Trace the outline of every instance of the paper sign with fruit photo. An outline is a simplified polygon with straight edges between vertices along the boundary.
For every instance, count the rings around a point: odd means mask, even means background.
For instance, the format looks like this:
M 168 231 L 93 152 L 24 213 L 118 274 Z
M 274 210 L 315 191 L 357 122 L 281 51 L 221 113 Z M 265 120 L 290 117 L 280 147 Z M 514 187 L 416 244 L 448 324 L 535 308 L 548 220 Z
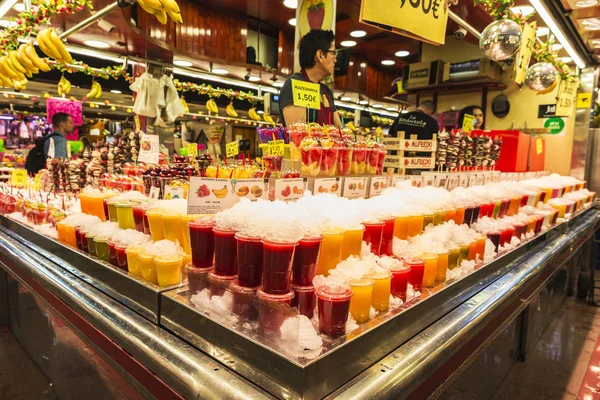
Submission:
M 269 199 L 272 200 L 295 201 L 304 195 L 306 188 L 306 181 L 302 178 L 295 178 L 291 179 L 270 179 L 269 184 Z
M 299 21 L 298 28 L 300 33 L 300 37 L 302 37 L 312 29 L 319 29 L 330 30 L 334 21 L 335 12 L 334 7 L 335 2 L 331 0 L 300 0 L 298 6 L 297 21 Z
M 365 198 L 367 189 L 367 177 L 345 177 L 344 180 L 343 187 L 342 196 L 350 199 L 359 198 Z
M 191 177 L 189 185 L 188 206 L 188 213 L 196 214 L 213 214 L 229 208 L 239 201 L 239 197 L 235 194 L 232 182 L 228 179 L 217 179 L 211 178 Z
M 370 179 L 369 186 L 368 197 L 373 197 L 381 194 L 381 193 L 384 189 L 388 187 L 388 177 L 386 176 L 383 176 L 379 177 L 371 177 Z
M 340 196 L 341 194 L 341 184 L 342 178 L 338 177 L 333 177 L 331 178 L 316 178 L 309 180 L 309 184 L 308 186 L 314 194 L 326 193 L 333 194 Z

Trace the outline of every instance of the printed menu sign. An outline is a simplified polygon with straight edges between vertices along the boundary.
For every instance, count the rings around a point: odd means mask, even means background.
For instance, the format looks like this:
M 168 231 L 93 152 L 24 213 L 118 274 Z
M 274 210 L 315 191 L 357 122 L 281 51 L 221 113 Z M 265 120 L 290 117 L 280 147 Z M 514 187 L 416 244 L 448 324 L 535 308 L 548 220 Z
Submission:
M 191 177 L 190 179 L 188 197 L 188 214 L 212 214 L 222 211 L 231 207 L 243 198 L 247 198 L 251 200 L 256 200 L 260 198 L 266 199 L 267 195 L 267 188 L 263 179 L 234 180 L 213 178 Z
M 401 142 L 402 150 L 409 151 L 428 152 L 432 152 L 436 150 L 437 141 L 433 140 L 412 140 L 406 139 Z
M 142 134 L 140 137 L 140 151 L 138 157 L 138 162 L 143 162 L 153 164 L 158 164 L 159 160 L 159 136 L 155 135 Z
M 343 183 L 342 196 L 346 198 L 352 199 L 357 198 L 364 198 L 367 190 L 367 186 L 366 177 L 345 177 Z
M 306 181 L 302 178 L 276 179 L 273 178 L 269 180 L 269 200 L 295 201 L 302 197 L 306 188 Z
M 369 183 L 368 197 L 373 197 L 381 194 L 381 193 L 388 185 L 388 177 L 386 176 L 380 176 L 376 177 L 371 177 Z
M 342 189 L 342 178 L 338 177 L 332 177 L 330 178 L 315 178 L 309 180 L 309 187 L 314 194 L 325 193 L 337 194 L 335 195 L 340 196 Z

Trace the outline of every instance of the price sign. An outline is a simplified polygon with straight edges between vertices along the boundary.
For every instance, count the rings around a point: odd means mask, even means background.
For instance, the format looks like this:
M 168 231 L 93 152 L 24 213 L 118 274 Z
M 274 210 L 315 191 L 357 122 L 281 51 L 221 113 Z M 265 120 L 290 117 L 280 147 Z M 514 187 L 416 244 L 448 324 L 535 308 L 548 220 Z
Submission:
M 21 187 L 26 185 L 27 181 L 27 171 L 24 169 L 13 169 L 11 175 L 11 182 L 13 186 L 16 186 Z
M 299 107 L 315 109 L 320 110 L 320 85 L 310 82 L 306 82 L 298 80 L 292 79 L 292 85 L 293 105 Z
M 198 153 L 198 151 L 197 144 L 193 143 L 195 144 L 188 144 L 187 147 L 188 152 L 188 156 L 192 157 L 196 157 Z
M 464 117 L 462 126 L 462 130 L 467 133 L 469 133 L 471 132 L 473 128 L 474 116 L 469 114 L 465 114 Z
M 541 138 L 537 138 L 536 141 L 536 153 L 537 155 L 542 154 L 543 150 L 543 142 Z
M 158 164 L 159 160 L 159 139 L 158 135 L 153 135 L 142 134 L 140 137 L 140 151 L 138 157 L 138 161 L 153 164 Z
M 37 173 L 35 177 L 33 187 L 35 191 L 37 191 L 41 189 L 41 179 L 42 175 L 41 173 Z
M 516 60 L 513 75 L 513 80 L 520 86 L 524 81 L 527 68 L 528 68 L 535 41 L 535 29 L 529 24 L 525 24 L 523 29 L 521 46 Z
M 591 92 L 588 92 L 584 93 L 579 93 L 577 99 L 577 108 L 589 108 L 591 105 L 592 94 Z
M 160 188 L 158 187 L 151 187 L 150 193 L 149 196 L 151 199 L 158 200 L 160 197 Z
M 134 129 L 136 133 L 139 133 L 141 130 L 141 124 L 140 120 L 139 115 L 135 115 L 134 120 Z
M 283 158 L 284 152 L 284 140 L 276 140 L 272 141 L 268 141 L 268 146 L 267 150 L 269 155 L 272 156 L 282 156 Z
M 229 143 L 226 144 L 226 158 L 230 158 L 234 157 L 239 154 L 239 144 L 238 140 L 233 142 Z
M 579 83 L 578 81 L 571 82 L 564 80 L 559 83 L 559 88 L 557 97 L 557 101 L 555 115 L 558 116 L 570 116 L 572 112 L 575 102 L 574 102 L 577 90 Z
M 398 93 L 405 93 L 404 89 L 403 88 L 403 82 L 402 80 L 398 80 L 397 83 L 397 87 Z

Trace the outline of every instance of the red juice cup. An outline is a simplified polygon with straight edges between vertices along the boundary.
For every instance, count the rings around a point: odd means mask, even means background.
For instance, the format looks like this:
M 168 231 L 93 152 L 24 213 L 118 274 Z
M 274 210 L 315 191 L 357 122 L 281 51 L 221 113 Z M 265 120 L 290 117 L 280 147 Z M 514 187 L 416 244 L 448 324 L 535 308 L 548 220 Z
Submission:
M 495 231 L 493 232 L 488 232 L 487 235 L 488 239 L 490 239 L 494 245 L 495 247 L 495 251 L 497 252 L 500 245 L 500 242 L 501 232 Z
M 545 203 L 546 198 L 547 194 L 548 193 L 544 190 L 543 189 L 540 193 L 540 200 L 538 201 Z
M 224 229 L 213 227 L 214 237 L 214 274 L 224 276 L 237 276 L 237 245 L 235 237 L 236 230 Z M 192 253 L 193 251 L 193 244 L 192 246 Z
M 506 228 L 501 231 L 500 240 L 500 246 L 504 246 L 510 242 L 513 235 L 514 229 L 512 228 Z
M 137 204 L 132 206 L 134 222 L 135 230 L 140 232 L 144 232 L 144 218 L 145 212 L 143 208 L 143 205 L 139 204 Z
M 74 228 L 76 240 L 76 246 L 79 250 L 83 250 L 82 236 L 81 233 L 81 227 L 77 226 Z
M 215 222 L 211 219 L 199 219 L 201 220 L 187 222 L 190 235 L 190 242 L 193 267 L 202 269 L 212 267 L 213 265 L 215 245 L 215 236 L 213 230 Z
M 529 196 L 530 195 L 524 194 L 521 199 L 520 206 L 520 207 L 524 207 L 528 204 Z
M 265 292 L 261 289 L 257 289 L 258 305 L 258 314 L 261 331 L 267 336 L 279 336 L 280 329 L 285 319 L 293 314 L 290 307 L 291 302 L 294 297 L 294 292 L 292 291 L 282 294 L 270 294 Z
M 117 254 L 116 247 L 117 243 L 111 240 L 108 240 L 109 258 L 110 263 L 113 265 L 118 267 L 117 258 Z
M 501 202 L 501 204 L 500 209 L 498 214 L 498 218 L 501 218 L 505 216 L 507 212 L 510 205 L 510 199 L 503 199 Z
M 393 256 L 393 246 L 394 230 L 395 218 L 393 217 L 388 219 L 383 219 L 384 225 L 382 232 L 382 237 L 380 250 L 380 254 L 384 255 Z
M 317 237 L 310 237 L 301 239 L 298 243 L 298 245 L 295 250 L 292 271 L 292 284 L 299 286 L 310 286 L 315 275 L 321 244 L 323 237 L 319 236 Z
M 234 235 L 237 243 L 237 260 L 238 268 L 237 273 L 239 286 L 254 288 L 260 286 L 262 275 L 262 267 L 263 245 L 260 237 L 253 237 L 241 234 L 239 232 Z
M 151 234 L 149 224 L 148 218 L 146 214 L 147 208 L 145 207 L 142 208 L 143 216 L 143 233 L 146 234 Z
M 121 269 L 125 271 L 128 271 L 128 265 L 126 251 L 127 246 L 125 245 L 118 244 L 115 246 L 116 252 L 116 256 L 117 266 Z
M 257 308 L 254 303 L 254 299 L 257 289 L 256 287 L 252 288 L 239 285 L 238 280 L 234 280 L 229 286 L 229 290 L 232 292 L 234 301 L 233 302 L 232 312 L 244 321 L 255 321 L 258 315 Z
M 318 301 L 319 331 L 321 333 L 333 337 L 344 335 L 346 332 L 346 324 L 348 319 L 350 302 L 352 295 L 352 291 L 348 285 L 333 286 L 323 285 L 317 289 L 316 294 Z
M 363 240 L 371 245 L 371 252 L 376 255 L 380 255 L 381 246 L 383 235 L 383 231 L 385 224 L 383 221 L 379 221 L 375 222 L 364 222 L 365 230 L 363 234 Z M 393 226 L 392 228 L 392 237 L 393 235 Z
M 410 268 L 408 274 L 408 281 L 412 286 L 414 291 L 421 291 L 423 281 L 425 264 L 425 260 L 416 258 L 414 259 L 408 259 L 403 261 L 405 265 Z
M 473 216 L 474 206 L 470 205 L 470 206 L 465 207 L 463 223 L 468 225 L 469 227 L 471 223 Z
M 270 240 L 262 240 L 263 246 L 263 262 L 262 289 L 265 293 L 272 294 L 284 294 L 289 292 L 290 282 L 295 249 L 299 242 L 289 242 Z
M 518 238 L 519 239 L 521 239 L 522 235 L 526 232 L 527 226 L 526 224 L 519 223 L 514 225 L 514 236 Z
M 535 229 L 534 231 L 536 234 L 541 232 L 544 220 L 544 216 L 542 215 L 536 215 L 536 220 Z
M 188 277 L 189 293 L 191 295 L 197 294 L 203 290 L 209 288 L 208 275 L 212 270 L 212 266 L 207 268 L 196 268 L 191 262 L 185 266 L 185 271 Z
M 409 274 L 411 268 L 407 265 L 400 263 L 399 265 L 389 269 L 392 274 L 390 292 L 394 297 L 399 297 L 402 301 L 406 301 L 407 289 Z
M 314 286 L 300 286 L 292 284 L 290 287 L 295 295 L 291 302 L 291 307 L 297 307 L 300 314 L 305 316 L 310 319 L 313 317 L 315 306 L 316 308 L 317 303 Z
M 89 250 L 87 237 L 87 233 L 85 230 L 81 229 L 80 230 L 81 239 L 81 243 L 82 247 L 81 250 L 87 253 L 89 253 Z
M 224 276 L 215 274 L 214 271 L 208 273 L 207 279 L 209 284 L 209 293 L 211 298 L 214 296 L 223 296 L 229 286 L 236 278 L 235 276 Z

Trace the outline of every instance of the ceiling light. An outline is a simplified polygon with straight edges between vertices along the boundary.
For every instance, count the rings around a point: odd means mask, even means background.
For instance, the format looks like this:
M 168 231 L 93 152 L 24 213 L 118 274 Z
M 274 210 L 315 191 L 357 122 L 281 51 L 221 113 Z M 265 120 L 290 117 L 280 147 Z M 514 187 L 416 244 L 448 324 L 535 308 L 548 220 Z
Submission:
M 23 3 L 18 3 L 13 6 L 13 9 L 20 13 L 24 11 L 25 8 Z
M 361 69 L 362 68 L 365 68 L 367 64 L 363 62 L 363 63 L 360 64 Z
M 110 47 L 111 46 L 107 43 L 102 41 L 92 40 L 87 40 L 83 42 L 86 46 L 97 48 L 105 49 Z
M 600 18 L 589 18 L 581 20 L 581 24 L 586 25 L 599 25 L 600 23 Z
M 2 17 L 16 4 L 17 0 L 5 0 L 1 3 L 0 4 L 0 18 Z
M 248 80 L 251 82 L 256 82 L 261 80 L 261 78 L 256 76 L 250 76 Z
M 365 31 L 361 30 L 356 30 L 351 32 L 350 31 L 350 36 L 357 38 L 360 38 L 366 36 L 367 33 Z
M 360 103 L 358 104 L 362 105 L 366 105 L 370 102 L 367 100 L 362 100 L 358 102 Z
M 582 69 L 586 67 L 586 63 L 581 57 L 577 51 L 573 48 L 570 42 L 559 27 L 552 16 L 550 14 L 540 0 L 530 0 L 530 2 L 535 8 L 539 16 L 543 19 L 545 23 L 550 29 L 559 41 L 564 47 L 567 52 L 573 59 L 578 68 Z
M 562 61 L 565 63 L 569 63 L 572 62 L 572 58 L 570 57 L 562 57 L 561 60 Z
M 410 53 L 407 51 L 399 51 L 395 53 L 395 56 L 400 57 L 404 57 L 409 55 Z
M 401 112 L 401 113 L 405 114 L 403 113 L 407 113 L 410 112 L 406 109 L 403 109 Z
M 192 62 L 187 61 L 183 60 L 174 60 L 173 63 L 175 65 L 183 67 L 190 67 L 193 65 Z
M 212 71 L 212 73 L 220 75 L 226 75 L 230 72 L 228 70 L 220 68 L 213 68 Z
M 259 110 L 258 109 L 257 114 L 264 114 L 264 111 L 263 110 Z
M 395 61 L 391 60 L 384 60 L 380 62 L 382 63 L 380 64 L 388 66 L 390 65 L 394 65 L 395 63 Z
M 585 30 L 590 31 L 595 31 L 600 30 L 600 25 L 585 25 Z
M 9 27 L 13 27 L 17 25 L 16 22 L 7 20 L 0 20 L 0 27 L 6 28 Z
M 296 18 L 293 18 L 289 20 L 288 23 L 293 26 L 296 26 Z
M 575 3 L 576 8 L 577 7 L 580 8 L 584 8 L 593 6 L 597 5 L 599 1 L 597 0 L 580 0 Z
M 397 108 L 395 107 L 387 107 L 386 110 L 389 111 L 397 111 Z
M 542 37 L 548 35 L 549 31 L 549 28 L 545 27 L 538 27 L 536 32 L 536 36 L 538 37 Z
M 112 93 L 117 94 L 122 94 L 122 91 L 118 90 L 113 90 L 115 89 L 109 91 Z
M 272 86 L 278 87 L 279 87 L 279 88 L 283 86 L 285 84 L 282 82 L 276 82 L 272 84 L 274 85 Z
M 352 99 L 352 98 L 348 96 L 344 96 L 339 99 L 342 101 L 351 101 Z
M 558 43 L 551 45 L 551 50 L 554 51 L 558 51 L 562 49 L 563 47 L 563 45 Z
M 293 9 L 297 8 L 297 0 L 284 0 L 283 4 L 284 4 L 285 7 L 291 8 Z
M 383 108 L 383 105 L 381 104 L 373 104 L 372 107 L 375 108 Z
M 339 44 L 344 47 L 352 47 L 356 45 L 357 43 L 355 41 L 349 40 L 345 40 L 347 41 L 343 41 Z
M 533 14 L 535 11 L 534 7 L 530 6 L 517 6 L 515 7 L 511 7 L 510 10 L 513 14 L 518 15 L 520 14 L 525 17 L 526 16 Z

